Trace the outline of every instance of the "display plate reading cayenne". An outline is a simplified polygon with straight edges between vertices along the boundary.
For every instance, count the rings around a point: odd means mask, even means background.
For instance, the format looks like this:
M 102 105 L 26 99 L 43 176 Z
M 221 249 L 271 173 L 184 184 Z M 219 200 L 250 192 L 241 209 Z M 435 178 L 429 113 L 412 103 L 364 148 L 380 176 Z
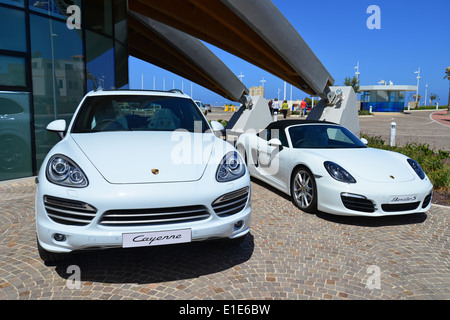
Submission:
M 123 248 L 136 247 L 153 246 L 173 244 L 191 242 L 191 229 L 180 229 L 182 230 L 162 231 L 155 232 L 137 233 L 126 233 L 122 234 L 122 244 Z

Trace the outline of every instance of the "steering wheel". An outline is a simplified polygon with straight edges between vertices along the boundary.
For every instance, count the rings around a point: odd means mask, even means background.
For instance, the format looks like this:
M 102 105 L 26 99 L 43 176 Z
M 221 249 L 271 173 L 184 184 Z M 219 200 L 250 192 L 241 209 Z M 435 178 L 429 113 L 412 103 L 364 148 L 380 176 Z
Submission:
M 101 131 L 105 129 L 109 126 L 113 124 L 115 124 L 123 128 L 116 120 L 112 119 L 104 119 L 102 120 L 96 124 L 93 130 L 99 130 Z
M 293 147 L 295 148 L 299 148 L 303 146 L 301 145 L 307 140 L 305 139 L 299 139 L 301 140 L 297 140 L 293 143 Z

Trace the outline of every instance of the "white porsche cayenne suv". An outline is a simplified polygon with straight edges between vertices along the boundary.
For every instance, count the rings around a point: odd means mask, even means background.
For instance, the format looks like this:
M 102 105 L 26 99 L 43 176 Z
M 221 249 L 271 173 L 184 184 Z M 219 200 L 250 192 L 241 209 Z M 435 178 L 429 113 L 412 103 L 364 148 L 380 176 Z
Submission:
M 167 92 L 148 91 L 115 90 L 91 92 L 84 97 L 67 127 L 65 120 L 55 120 L 48 125 L 47 129 L 59 134 L 63 139 L 53 147 L 44 160 L 38 176 L 35 206 L 38 247 L 41 258 L 46 261 L 60 260 L 72 251 L 98 248 L 154 246 L 212 239 L 228 239 L 238 244 L 249 231 L 251 209 L 250 200 L 250 178 L 243 160 L 233 146 L 215 135 L 214 130 L 224 129 L 220 124 L 212 121 L 210 125 L 191 98 L 175 90 Z

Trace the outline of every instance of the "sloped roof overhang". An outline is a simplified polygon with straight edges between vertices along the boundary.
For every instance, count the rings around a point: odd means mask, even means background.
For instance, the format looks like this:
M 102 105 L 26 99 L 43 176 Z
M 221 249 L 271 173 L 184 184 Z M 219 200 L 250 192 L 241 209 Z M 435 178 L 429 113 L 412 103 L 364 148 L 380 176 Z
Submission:
M 246 94 L 248 94 L 248 90 L 245 86 L 219 58 L 215 55 L 199 40 L 175 29 L 133 11 L 129 11 L 128 24 L 131 31 L 129 33 L 129 45 L 130 53 L 134 56 L 177 74 L 227 98 L 231 100 L 238 101 Z
M 325 97 L 329 86 L 334 85 L 334 80 L 296 30 L 270 0 L 172 0 L 168 1 L 154 0 L 128 0 L 129 10 L 188 34 L 194 38 L 198 38 L 239 57 L 246 61 L 267 71 L 307 93 Z M 144 43 L 145 38 L 136 26 L 132 12 L 131 17 L 129 24 L 129 40 L 130 54 L 160 66 L 178 74 L 191 74 L 189 66 L 174 64 L 167 60 L 149 57 L 149 44 Z M 217 87 L 223 86 L 216 82 Z

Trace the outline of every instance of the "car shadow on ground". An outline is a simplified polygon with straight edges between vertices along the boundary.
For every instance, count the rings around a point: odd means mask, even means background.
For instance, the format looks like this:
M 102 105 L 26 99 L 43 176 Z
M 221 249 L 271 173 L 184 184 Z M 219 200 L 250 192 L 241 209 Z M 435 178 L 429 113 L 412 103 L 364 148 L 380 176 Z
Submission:
M 318 218 L 335 223 L 368 227 L 378 227 L 396 225 L 418 224 L 424 222 L 427 218 L 426 213 L 420 213 L 401 215 L 397 215 L 378 217 L 354 216 L 344 216 L 329 214 L 318 210 L 315 214 Z M 291 201 L 293 206 L 295 206 L 291 197 L 266 183 L 252 177 L 251 181 L 256 184 L 289 201 Z M 306 213 L 295 207 L 295 209 L 304 214 L 312 214 L 310 213 Z
M 418 213 L 402 215 L 397 215 L 377 217 L 353 216 L 344 216 L 334 215 L 322 212 L 317 212 L 316 215 L 320 218 L 332 222 L 343 224 L 360 226 L 365 227 L 379 227 L 399 225 L 418 224 L 425 222 L 427 218 L 426 213 Z
M 72 275 L 67 272 L 69 265 L 77 265 L 80 269 L 81 281 L 86 281 L 106 283 L 132 283 L 141 284 L 156 283 L 186 279 L 197 278 L 203 275 L 212 274 L 226 270 L 243 263 L 250 259 L 254 250 L 254 242 L 252 234 L 248 234 L 244 242 L 238 245 L 228 245 L 222 241 L 208 241 L 140 248 L 112 249 L 93 251 L 82 251 L 74 254 L 68 259 L 61 263 L 54 264 L 56 273 L 63 278 L 67 279 Z

